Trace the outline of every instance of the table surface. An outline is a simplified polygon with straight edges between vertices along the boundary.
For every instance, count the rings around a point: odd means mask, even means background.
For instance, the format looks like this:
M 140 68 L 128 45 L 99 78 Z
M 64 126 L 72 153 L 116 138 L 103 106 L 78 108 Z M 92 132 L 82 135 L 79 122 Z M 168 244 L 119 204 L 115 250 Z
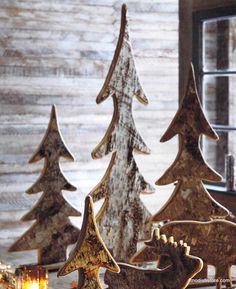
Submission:
M 70 285 L 70 283 L 74 281 L 77 282 L 78 275 L 77 272 L 73 272 L 73 273 L 67 276 L 62 277 L 58 278 L 57 279 L 56 273 L 50 273 L 49 276 L 49 288 L 52 289 L 56 289 L 58 288 L 63 289 L 67 289 L 72 288 Z M 196 288 L 203 289 L 215 289 L 215 286 L 212 286 L 208 287 L 198 287 Z M 101 274 L 101 282 L 103 279 L 103 274 Z M 103 283 L 104 287 L 105 289 L 106 287 Z
M 56 272 L 52 272 L 54 273 L 49 273 L 49 288 L 52 289 L 58 289 L 56 288 L 65 289 L 74 288 L 70 286 L 73 281 L 76 282 L 77 282 L 78 278 L 78 276 L 77 272 L 73 272 L 72 274 L 63 277 L 57 278 Z M 217 287 L 213 286 L 206 286 L 204 287 L 196 287 L 194 288 L 203 289 L 214 289 Z M 104 273 L 102 273 L 101 272 L 100 277 L 102 283 Z M 104 288 L 106 288 L 106 287 L 103 283 Z M 235 283 L 235 287 L 232 288 L 236 288 L 236 284 Z
M 8 250 L 9 246 L 9 242 L 7 240 L 7 242 L 1 245 L 0 248 L 0 259 L 5 260 L 7 264 L 10 264 L 16 267 L 23 264 L 30 264 L 34 263 L 37 259 L 37 253 L 34 249 L 34 251 L 29 251 L 19 252 L 9 253 Z M 57 272 L 49 272 L 49 289 L 69 289 L 74 287 L 71 284 L 78 281 L 78 272 L 74 272 L 68 275 L 58 278 L 57 276 Z M 212 289 L 216 287 L 214 286 L 208 286 L 204 287 L 196 287 L 203 289 L 203 288 L 208 289 Z M 102 283 L 104 273 L 104 269 L 101 269 L 101 273 L 100 275 L 101 281 Z M 236 277 L 236 267 L 234 266 L 232 271 L 232 275 Z M 68 252 L 70 252 L 71 248 L 68 248 Z M 236 288 L 236 285 L 232 288 Z M 210 270 L 210 274 L 213 275 L 211 272 Z

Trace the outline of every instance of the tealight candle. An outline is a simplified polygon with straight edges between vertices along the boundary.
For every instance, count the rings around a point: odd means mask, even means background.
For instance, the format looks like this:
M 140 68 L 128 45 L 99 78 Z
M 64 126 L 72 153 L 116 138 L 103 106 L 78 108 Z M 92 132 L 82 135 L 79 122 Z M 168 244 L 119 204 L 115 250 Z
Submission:
M 48 274 L 47 269 L 40 266 L 38 266 L 26 265 L 16 269 L 15 276 L 16 274 L 16 289 L 48 289 Z

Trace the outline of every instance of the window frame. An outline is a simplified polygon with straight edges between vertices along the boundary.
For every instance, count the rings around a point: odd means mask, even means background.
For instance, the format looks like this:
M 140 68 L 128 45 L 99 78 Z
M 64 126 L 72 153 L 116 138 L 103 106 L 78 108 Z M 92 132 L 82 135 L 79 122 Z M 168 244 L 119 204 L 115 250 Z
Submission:
M 205 75 L 220 76 L 220 75 L 225 76 L 236 75 L 236 70 L 223 70 L 225 69 L 213 71 L 204 71 L 203 62 L 203 27 L 204 21 L 221 19 L 219 20 L 226 20 L 233 16 L 236 16 L 236 5 L 230 6 L 220 7 L 208 9 L 193 11 L 192 14 L 192 29 L 193 27 L 192 34 L 192 60 L 195 70 L 196 82 L 201 102 L 202 102 L 203 90 L 203 79 Z M 232 126 L 233 125 L 220 125 L 212 124 L 214 129 L 219 132 L 225 132 L 236 131 L 236 124 Z M 225 191 L 225 182 L 217 184 L 211 185 L 210 184 L 211 190 L 221 191 Z
M 209 20 L 219 19 L 225 20 L 233 16 L 236 16 L 236 5 L 233 6 L 228 6 L 210 9 L 200 10 L 192 12 L 193 25 L 192 44 L 193 42 L 192 49 L 192 60 L 195 70 L 196 82 L 199 94 L 200 99 L 202 102 L 202 81 L 203 75 L 227 75 L 236 74 L 236 70 L 227 71 L 223 70 L 214 72 L 203 72 L 203 61 L 202 57 L 203 53 L 203 22 Z M 236 130 L 236 126 L 226 126 L 228 127 L 222 126 L 215 126 L 216 129 L 220 131 L 224 131 L 229 127 L 229 130 Z

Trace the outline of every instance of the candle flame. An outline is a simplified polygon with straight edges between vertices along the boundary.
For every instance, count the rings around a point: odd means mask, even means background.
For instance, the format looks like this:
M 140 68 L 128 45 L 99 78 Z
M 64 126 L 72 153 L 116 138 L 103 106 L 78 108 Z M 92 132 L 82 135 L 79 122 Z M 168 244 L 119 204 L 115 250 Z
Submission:
M 49 288 L 47 286 L 47 281 L 45 280 L 41 280 L 40 282 L 34 281 L 23 281 L 22 288 L 23 289 L 45 289 Z
M 29 285 L 29 289 L 39 289 L 39 284 L 37 283 L 33 283 Z

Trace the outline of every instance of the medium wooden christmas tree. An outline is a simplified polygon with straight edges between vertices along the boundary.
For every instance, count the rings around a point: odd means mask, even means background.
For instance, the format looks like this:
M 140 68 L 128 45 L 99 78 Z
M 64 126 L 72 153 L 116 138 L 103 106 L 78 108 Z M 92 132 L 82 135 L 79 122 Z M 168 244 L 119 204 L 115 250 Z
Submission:
M 107 269 L 113 272 L 118 273 L 119 271 L 119 267 L 109 252 L 100 236 L 96 223 L 93 206 L 92 198 L 88 196 L 85 201 L 84 217 L 81 232 L 75 248 L 70 254 L 69 258 L 65 264 L 58 272 L 58 276 L 63 276 L 68 274 L 76 270 L 80 271 L 79 272 L 79 282 L 78 289 L 102 289 L 102 286 L 99 280 L 99 269 L 102 267 Z
M 168 221 L 173 220 L 189 220 L 206 221 L 216 217 L 226 217 L 230 212 L 214 200 L 204 187 L 202 180 L 217 182 L 221 180 L 221 176 L 212 169 L 205 161 L 202 155 L 200 147 L 200 136 L 204 134 L 210 138 L 217 140 L 218 136 L 208 122 L 204 114 L 198 97 L 192 64 L 189 71 L 189 77 L 186 91 L 181 104 L 172 122 L 166 132 L 161 139 L 161 142 L 165 142 L 178 134 L 180 141 L 180 145 L 179 152 L 174 162 L 164 174 L 156 183 L 158 185 L 166 185 L 177 181 L 176 187 L 173 193 L 167 202 L 158 213 L 152 217 L 152 222 Z
M 70 223 L 69 216 L 81 216 L 81 213 L 71 206 L 64 198 L 62 194 L 62 190 L 75 191 L 77 188 L 70 184 L 63 174 L 60 167 L 59 158 L 63 157 L 70 160 L 74 160 L 73 156 L 65 145 L 58 126 L 55 106 L 52 106 L 51 116 L 47 131 L 40 145 L 28 163 L 34 163 L 45 157 L 44 168 L 39 178 L 34 185 L 25 192 L 31 194 L 35 194 L 39 192 L 43 192 L 41 197 L 31 211 L 21 218 L 24 221 L 36 220 L 32 227 L 10 247 L 9 251 L 17 251 L 38 249 L 38 264 L 49 264 L 66 261 L 66 249 L 68 245 L 76 242 L 80 231 Z
M 131 256 L 135 253 L 137 243 L 139 239 L 148 239 L 151 233 L 150 214 L 140 199 L 140 194 L 154 192 L 154 190 L 144 179 L 139 171 L 133 155 L 133 150 L 137 150 L 138 152 L 148 154 L 150 151 L 137 131 L 132 114 L 132 103 L 134 95 L 142 104 L 147 104 L 148 102 L 139 81 L 135 66 L 128 32 L 127 11 L 126 5 L 122 5 L 121 25 L 119 39 L 112 63 L 103 87 L 97 98 L 97 103 L 104 101 L 108 96 L 112 96 L 114 104 L 114 114 L 110 125 L 103 139 L 92 153 L 92 158 L 100 158 L 110 153 L 113 153 L 109 166 L 102 180 L 94 190 L 90 194 L 95 201 L 105 198 L 103 205 L 97 216 L 99 230 L 104 241 L 108 248 L 112 253 L 116 260 L 123 261 L 128 261 Z

